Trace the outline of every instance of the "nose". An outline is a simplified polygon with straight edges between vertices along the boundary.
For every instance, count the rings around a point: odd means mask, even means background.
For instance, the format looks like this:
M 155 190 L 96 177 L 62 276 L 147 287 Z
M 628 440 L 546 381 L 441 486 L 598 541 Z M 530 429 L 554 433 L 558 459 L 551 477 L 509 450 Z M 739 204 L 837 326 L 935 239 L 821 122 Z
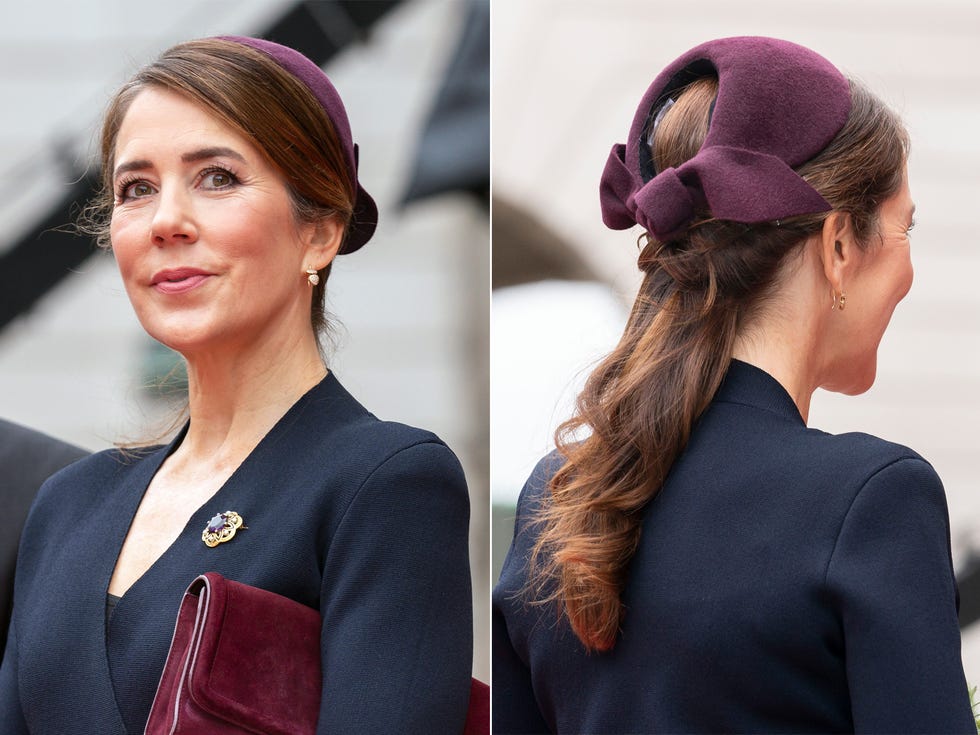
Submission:
M 196 241 L 198 233 L 190 201 L 186 194 L 178 187 L 163 188 L 157 198 L 157 204 L 151 223 L 151 237 L 154 244 L 160 246 L 177 243 L 188 243 Z

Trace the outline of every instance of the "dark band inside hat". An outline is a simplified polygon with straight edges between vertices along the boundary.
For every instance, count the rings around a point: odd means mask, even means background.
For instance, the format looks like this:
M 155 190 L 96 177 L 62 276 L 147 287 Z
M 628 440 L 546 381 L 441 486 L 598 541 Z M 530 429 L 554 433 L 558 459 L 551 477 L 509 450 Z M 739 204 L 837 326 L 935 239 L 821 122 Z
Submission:
M 711 62 L 705 59 L 699 59 L 675 74 L 669 81 L 660 95 L 651 107 L 648 114 L 644 133 L 638 141 L 639 169 L 644 182 L 651 180 L 658 173 L 653 156 L 652 143 L 658 119 L 669 109 L 684 90 L 697 80 L 708 77 L 718 79 L 717 71 Z M 712 101 L 709 117 L 709 126 L 715 103 Z

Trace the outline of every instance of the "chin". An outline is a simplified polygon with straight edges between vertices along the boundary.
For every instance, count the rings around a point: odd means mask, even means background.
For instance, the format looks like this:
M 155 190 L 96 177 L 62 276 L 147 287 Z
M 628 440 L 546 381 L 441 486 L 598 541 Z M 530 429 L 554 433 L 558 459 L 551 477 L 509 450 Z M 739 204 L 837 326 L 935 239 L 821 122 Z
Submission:
M 876 379 L 877 367 L 877 358 L 876 353 L 859 365 L 853 362 L 831 380 L 826 382 L 823 386 L 825 390 L 851 396 L 865 393 L 872 387 Z
M 200 329 L 194 329 L 167 327 L 162 327 L 158 325 L 152 325 L 152 328 L 144 324 L 144 329 L 151 338 L 186 357 L 189 353 L 206 348 L 210 341 L 209 335 L 201 333 Z
M 221 326 L 210 312 L 199 310 L 174 310 L 169 311 L 155 310 L 137 311 L 137 316 L 145 332 L 152 338 L 173 350 L 184 354 L 185 350 L 201 349 L 222 333 Z

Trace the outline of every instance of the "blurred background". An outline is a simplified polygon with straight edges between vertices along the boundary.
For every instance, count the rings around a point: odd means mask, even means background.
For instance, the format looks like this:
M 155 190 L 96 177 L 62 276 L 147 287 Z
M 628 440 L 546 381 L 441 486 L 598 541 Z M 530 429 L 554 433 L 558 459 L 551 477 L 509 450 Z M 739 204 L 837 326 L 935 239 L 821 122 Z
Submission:
M 626 311 L 638 285 L 636 231 L 614 232 L 601 225 L 597 185 L 611 145 L 624 141 L 639 99 L 658 71 L 683 52 L 709 38 L 738 35 L 773 35 L 811 47 L 880 94 L 904 116 L 912 135 L 910 178 L 918 223 L 912 236 L 916 281 L 909 296 L 898 308 L 880 349 L 877 383 L 866 395 L 851 398 L 818 391 L 811 406 L 810 425 L 832 432 L 864 431 L 913 447 L 936 467 L 948 490 L 954 561 L 962 599 L 963 653 L 968 682 L 980 683 L 980 590 L 977 560 L 980 543 L 980 292 L 975 285 L 980 269 L 980 253 L 975 249 L 975 207 L 980 198 L 980 93 L 980 6 L 971 0 L 862 0 L 802 2 L 704 0 L 695 5 L 657 0 L 495 0 L 493 4 L 493 260 L 491 445 L 494 579 L 511 540 L 515 499 L 537 459 L 551 449 L 553 428 L 564 418 L 590 364 L 613 347 L 625 323 Z
M 343 96 L 360 151 L 360 178 L 380 206 L 380 224 L 370 247 L 337 260 L 328 287 L 328 308 L 338 328 L 328 363 L 349 390 L 379 417 L 429 428 L 445 439 L 463 461 L 471 493 L 471 556 L 475 600 L 475 676 L 489 679 L 488 395 L 489 173 L 489 3 L 485 0 L 331 0 L 317 3 L 276 0 L 174 0 L 160 4 L 121 3 L 116 0 L 53 0 L 43 3 L 5 3 L 0 13 L 0 89 L 5 108 L 0 120 L 0 415 L 91 450 L 154 436 L 170 415 L 171 406 L 147 386 L 170 370 L 174 358 L 144 335 L 129 305 L 110 253 L 95 252 L 90 242 L 53 230 L 72 221 L 73 210 L 88 196 L 94 177 L 96 129 L 110 96 L 137 68 L 177 41 L 219 34 L 261 35 L 298 48 L 323 66 Z

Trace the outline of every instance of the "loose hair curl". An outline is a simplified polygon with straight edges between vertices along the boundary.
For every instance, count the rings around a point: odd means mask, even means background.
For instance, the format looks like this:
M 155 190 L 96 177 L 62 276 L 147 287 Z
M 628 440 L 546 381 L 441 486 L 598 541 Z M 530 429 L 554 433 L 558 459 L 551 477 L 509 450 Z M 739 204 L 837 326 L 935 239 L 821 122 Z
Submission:
M 772 294 L 782 268 L 807 238 L 820 231 L 828 213 L 800 216 L 773 223 L 747 225 L 712 218 L 703 211 L 685 235 L 662 243 L 645 233 L 638 263 L 644 275 L 623 335 L 615 349 L 596 366 L 577 400 L 574 415 L 558 427 L 554 440 L 565 462 L 549 481 L 550 497 L 535 514 L 538 536 L 531 555 L 529 593 L 536 604 L 556 603 L 587 651 L 605 651 L 614 647 L 625 612 L 621 597 L 630 561 L 637 549 L 645 507 L 660 490 L 674 462 L 688 442 L 694 424 L 711 401 L 729 367 L 736 336 Z M 866 88 L 851 80 L 852 109 L 843 128 L 820 154 L 796 170 L 839 212 L 846 213 L 862 248 L 873 246 L 879 206 L 902 187 L 909 136 L 899 118 Z M 653 155 L 658 170 L 682 164 L 698 151 L 707 133 L 711 104 L 718 91 L 717 79 L 706 77 L 689 84 L 653 132 Z

